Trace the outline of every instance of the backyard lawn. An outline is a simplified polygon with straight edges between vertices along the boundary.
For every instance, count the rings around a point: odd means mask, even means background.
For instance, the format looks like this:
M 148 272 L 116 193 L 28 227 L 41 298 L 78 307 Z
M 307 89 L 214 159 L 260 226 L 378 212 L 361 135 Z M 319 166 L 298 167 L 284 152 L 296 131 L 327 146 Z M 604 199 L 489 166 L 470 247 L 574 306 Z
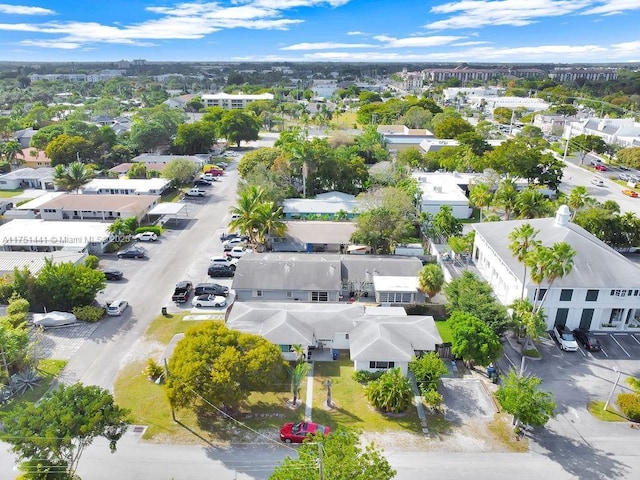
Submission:
M 33 403 L 39 400 L 48 390 L 51 384 L 56 377 L 65 366 L 67 362 L 62 360 L 58 360 L 42 359 L 38 364 L 37 370 L 38 375 L 41 379 L 38 385 L 32 390 L 27 390 L 24 394 L 15 396 L 7 404 L 0 406 L 0 416 L 5 413 L 9 412 L 13 408 L 19 405 L 27 403 Z
M 23 190 L 19 189 L 21 190 L 0 190 L 0 198 L 11 198 L 19 195 L 23 193 Z

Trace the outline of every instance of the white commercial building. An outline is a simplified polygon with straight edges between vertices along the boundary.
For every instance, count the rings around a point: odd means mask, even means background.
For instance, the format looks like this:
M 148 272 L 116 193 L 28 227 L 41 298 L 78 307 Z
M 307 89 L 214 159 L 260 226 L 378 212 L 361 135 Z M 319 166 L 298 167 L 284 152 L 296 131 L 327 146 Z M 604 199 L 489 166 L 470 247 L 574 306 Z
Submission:
M 170 180 L 162 178 L 142 179 L 136 179 L 121 178 L 117 179 L 94 179 L 83 186 L 81 190 L 83 194 L 89 194 L 112 195 L 120 194 L 125 195 L 160 195 L 170 186 Z
M 446 205 L 451 207 L 453 216 L 456 218 L 465 219 L 471 217 L 472 211 L 469 205 L 469 200 L 465 194 L 464 190 L 459 186 L 460 176 L 459 174 L 444 173 L 440 174 L 436 173 L 432 174 L 418 173 L 414 173 L 413 176 L 418 182 L 422 192 L 420 203 L 420 211 L 428 213 L 432 215 L 437 214 L 442 206 Z
M 216 106 L 221 107 L 224 109 L 243 109 L 251 102 L 259 100 L 274 100 L 274 95 L 269 93 L 257 94 L 249 95 L 251 94 L 229 94 L 222 92 L 215 94 L 203 94 L 201 97 L 205 107 L 212 107 Z
M 591 118 L 578 121 L 571 122 L 565 125 L 564 129 L 563 138 L 568 138 L 580 135 L 592 135 L 600 137 L 606 143 L 610 145 L 618 145 L 622 147 L 633 147 L 640 146 L 640 124 L 632 118 L 613 119 L 605 118 L 601 119 L 595 118 Z

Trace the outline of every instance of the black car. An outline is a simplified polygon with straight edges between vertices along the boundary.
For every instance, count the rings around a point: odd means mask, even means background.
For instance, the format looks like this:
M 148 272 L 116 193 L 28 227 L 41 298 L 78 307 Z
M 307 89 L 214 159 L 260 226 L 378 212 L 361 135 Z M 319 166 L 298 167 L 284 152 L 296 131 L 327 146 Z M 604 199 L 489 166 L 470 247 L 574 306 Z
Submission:
M 595 335 L 587 331 L 577 329 L 573 331 L 575 339 L 584 346 L 584 348 L 590 351 L 600 351 L 602 347 L 601 344 Z
M 224 264 L 218 264 L 214 263 L 209 265 L 208 270 L 208 275 L 211 277 L 230 277 L 234 276 L 235 270 L 232 266 Z
M 194 293 L 196 296 L 212 294 L 218 296 L 228 296 L 229 292 L 229 288 L 215 283 L 201 283 L 196 285 Z
M 239 234 L 240 233 L 222 233 L 220 236 L 220 240 L 224 242 L 224 241 L 233 239 L 238 238 L 242 239 L 244 242 L 248 241 L 248 236 Z
M 204 179 L 197 179 L 194 181 L 194 185 L 195 187 L 200 186 L 211 186 L 212 184 L 212 182 L 208 180 Z
M 117 281 L 122 279 L 123 277 L 123 272 L 113 268 L 107 268 L 103 270 L 106 280 Z
M 127 248 L 118 252 L 117 255 L 120 258 L 142 258 L 146 256 L 146 251 L 143 247 L 139 246 L 134 246 Z

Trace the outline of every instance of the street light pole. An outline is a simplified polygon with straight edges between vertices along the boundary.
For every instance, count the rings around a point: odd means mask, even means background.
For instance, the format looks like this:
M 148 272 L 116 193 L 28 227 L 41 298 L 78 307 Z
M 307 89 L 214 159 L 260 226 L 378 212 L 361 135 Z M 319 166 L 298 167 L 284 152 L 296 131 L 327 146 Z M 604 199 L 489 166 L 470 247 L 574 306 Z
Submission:
M 606 411 L 609 405 L 610 401 L 617 386 L 621 377 L 621 372 L 617 371 L 617 370 L 614 366 L 614 372 L 615 370 L 618 374 L 616 380 L 612 388 L 604 407 L 603 410 Z

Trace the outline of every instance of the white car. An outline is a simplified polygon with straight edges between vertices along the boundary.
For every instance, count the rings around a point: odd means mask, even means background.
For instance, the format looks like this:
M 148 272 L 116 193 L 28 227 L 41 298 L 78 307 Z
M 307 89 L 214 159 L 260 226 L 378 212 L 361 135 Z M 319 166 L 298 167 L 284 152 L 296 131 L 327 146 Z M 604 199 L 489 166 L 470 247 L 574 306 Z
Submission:
M 245 240 L 241 238 L 231 238 L 233 239 L 225 240 L 222 245 L 225 251 L 228 251 L 237 246 L 242 246 L 243 248 L 246 244 Z
M 206 191 L 202 189 L 196 188 L 192 188 L 186 192 L 185 193 L 186 196 L 195 197 L 203 197 L 206 195 Z
M 156 233 L 150 231 L 147 231 L 136 234 L 134 237 L 135 240 L 140 241 L 152 241 L 150 242 L 156 241 L 158 237 Z
M 572 332 L 560 326 L 554 326 L 553 331 L 555 337 L 558 342 L 560 349 L 565 351 L 574 352 L 578 350 L 578 344 Z
M 224 264 L 226 265 L 235 267 L 236 263 L 237 265 L 238 260 L 237 258 L 233 258 L 226 256 L 215 256 L 210 259 L 210 264 Z
M 222 307 L 226 306 L 227 301 L 226 297 L 222 296 L 218 296 L 210 294 L 206 294 L 194 298 L 192 301 L 192 305 L 196 307 Z
M 112 316 L 117 316 L 121 315 L 128 306 L 128 302 L 125 300 L 115 300 L 108 305 L 107 311 L 107 315 Z
M 591 184 L 592 184 L 599 187 L 603 187 L 604 185 L 604 181 L 600 179 L 593 179 L 591 180 Z
M 227 252 L 227 256 L 234 259 L 238 259 L 245 255 L 245 254 L 253 251 L 253 250 L 245 248 L 244 246 L 236 246 L 231 249 L 231 250 Z
M 33 322 L 36 326 L 40 326 L 44 328 L 51 327 L 55 327 L 68 325 L 73 324 L 77 322 L 77 318 L 73 313 L 67 312 L 56 311 L 52 311 L 42 314 L 33 314 Z

